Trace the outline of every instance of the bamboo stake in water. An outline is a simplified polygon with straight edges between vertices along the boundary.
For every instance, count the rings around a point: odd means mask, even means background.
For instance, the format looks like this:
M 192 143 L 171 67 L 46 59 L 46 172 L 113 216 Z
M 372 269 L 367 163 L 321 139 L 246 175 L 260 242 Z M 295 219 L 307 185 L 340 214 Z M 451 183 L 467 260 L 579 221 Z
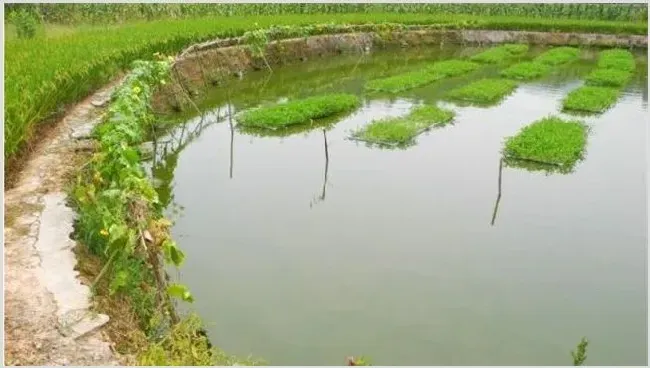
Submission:
M 502 192 L 502 177 L 503 159 L 501 158 L 499 162 L 498 184 L 498 192 L 497 199 L 495 204 L 491 222 L 491 225 L 494 226 L 501 198 Z

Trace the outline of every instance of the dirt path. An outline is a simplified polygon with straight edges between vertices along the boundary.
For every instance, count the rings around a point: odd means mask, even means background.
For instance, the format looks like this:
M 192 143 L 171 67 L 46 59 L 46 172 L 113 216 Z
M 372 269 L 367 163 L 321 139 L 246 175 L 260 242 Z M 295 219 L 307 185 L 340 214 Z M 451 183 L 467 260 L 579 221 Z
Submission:
M 70 111 L 40 143 L 20 174 L 16 186 L 5 192 L 5 261 L 4 265 L 5 335 L 5 365 L 118 365 L 120 358 L 113 350 L 109 341 L 102 332 L 102 326 L 108 322 L 108 316 L 91 313 L 90 289 L 81 283 L 75 270 L 76 259 L 72 249 L 76 243 L 69 238 L 73 230 L 74 211 L 66 205 L 65 186 L 84 156 L 81 152 L 92 148 L 92 140 L 84 139 L 99 120 L 99 115 L 117 81 L 72 107 Z

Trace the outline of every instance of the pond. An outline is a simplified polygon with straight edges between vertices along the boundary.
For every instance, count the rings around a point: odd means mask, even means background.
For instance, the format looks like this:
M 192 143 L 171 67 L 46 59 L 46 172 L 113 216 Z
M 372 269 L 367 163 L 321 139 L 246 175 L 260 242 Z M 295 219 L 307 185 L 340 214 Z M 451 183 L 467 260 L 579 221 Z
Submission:
M 532 122 L 550 114 L 560 115 L 561 101 L 592 70 L 597 50 L 584 50 L 582 61 L 556 69 L 550 77 L 522 84 L 499 105 L 491 107 L 460 106 L 439 100 L 445 91 L 483 76 L 496 75 L 500 66 L 484 67 L 477 72 L 394 95 L 365 95 L 363 86 L 367 80 L 416 69 L 431 61 L 473 54 L 477 49 L 451 47 L 384 51 L 317 60 L 251 73 L 215 88 L 200 105 L 205 116 L 176 116 L 186 121 L 158 140 L 152 172 L 161 198 L 176 221 L 172 233 L 186 254 L 186 262 L 176 277 L 193 291 L 195 302 L 188 308 L 198 313 L 206 324 L 212 342 L 230 354 L 260 357 L 275 365 L 342 365 L 347 355 L 365 355 L 376 365 L 571 365 L 571 351 L 583 335 L 589 339 L 587 365 L 647 365 L 646 181 L 647 57 L 637 54 L 638 71 L 614 107 L 599 116 L 581 117 L 590 127 L 585 158 L 572 173 L 560 175 L 499 165 L 504 140 Z M 232 114 L 261 104 L 334 91 L 363 95 L 362 107 L 333 121 L 268 134 L 239 130 Z M 349 140 L 350 132 L 380 117 L 405 115 L 415 105 L 436 103 L 456 112 L 455 123 L 420 134 L 415 145 L 404 149 L 384 149 Z

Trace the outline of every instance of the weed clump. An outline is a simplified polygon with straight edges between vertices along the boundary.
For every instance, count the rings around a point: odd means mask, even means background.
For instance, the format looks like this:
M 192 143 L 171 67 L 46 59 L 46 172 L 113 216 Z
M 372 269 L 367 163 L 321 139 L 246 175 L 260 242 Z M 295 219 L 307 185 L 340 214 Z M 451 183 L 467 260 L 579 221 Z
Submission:
M 551 68 L 547 65 L 542 63 L 536 62 L 523 62 L 514 65 L 502 71 L 501 71 L 500 75 L 503 77 L 518 80 L 530 80 L 538 78 L 546 75 L 550 72 Z
M 567 63 L 578 59 L 580 55 L 579 49 L 572 47 L 557 47 L 549 50 L 541 54 L 534 59 L 535 62 L 550 65 L 555 66 Z
M 310 122 L 312 120 L 327 117 L 335 114 L 354 109 L 360 105 L 360 100 L 358 96 L 347 94 L 329 94 L 327 95 L 315 96 L 302 99 L 246 111 L 239 115 L 237 118 L 238 123 L 246 127 L 254 127 L 272 129 L 276 129 L 292 125 Z
M 582 86 L 570 92 L 563 101 L 563 110 L 592 113 L 600 113 L 605 111 L 615 103 L 620 93 L 618 89 L 609 87 L 591 86 Z
M 494 47 L 480 53 L 472 56 L 470 60 L 483 63 L 488 63 L 492 64 L 501 63 L 509 60 L 513 58 L 521 56 L 527 52 L 528 52 L 529 46 L 525 44 L 507 44 L 495 47 Z
M 212 347 L 202 327 L 202 323 L 198 316 L 191 314 L 176 325 L 160 341 L 148 345 L 146 349 L 137 356 L 138 365 L 145 366 L 221 366 L 241 365 L 250 366 L 260 365 L 262 362 L 251 359 L 247 359 L 243 360 L 225 353 L 215 347 Z
M 353 139 L 385 146 L 405 146 L 413 143 L 416 136 L 434 126 L 442 126 L 451 122 L 454 117 L 454 112 L 439 108 L 435 106 L 422 106 L 415 108 L 409 115 L 402 117 L 390 118 L 372 121 L 370 124 L 357 131 L 352 134 Z
M 554 116 L 550 116 L 539 120 L 525 127 L 516 135 L 507 139 L 505 145 L 504 153 L 507 158 L 519 160 L 530 161 L 541 164 L 561 166 L 565 168 L 570 168 L 583 157 L 587 136 L 587 127 L 582 121 L 566 121 Z
M 600 52 L 598 62 L 597 64 L 598 68 L 607 69 L 614 69 L 618 70 L 631 72 L 635 70 L 636 64 L 634 59 L 634 55 L 630 52 L 626 50 L 620 49 L 611 49 Z
M 627 70 L 611 69 L 600 68 L 595 70 L 588 75 L 586 79 L 587 84 L 593 86 L 616 87 L 622 87 L 627 84 L 633 74 Z
M 468 85 L 454 89 L 447 93 L 447 99 L 481 105 L 491 105 L 499 102 L 506 96 L 513 92 L 517 85 L 515 81 L 504 79 L 492 79 L 488 78 L 473 82 Z

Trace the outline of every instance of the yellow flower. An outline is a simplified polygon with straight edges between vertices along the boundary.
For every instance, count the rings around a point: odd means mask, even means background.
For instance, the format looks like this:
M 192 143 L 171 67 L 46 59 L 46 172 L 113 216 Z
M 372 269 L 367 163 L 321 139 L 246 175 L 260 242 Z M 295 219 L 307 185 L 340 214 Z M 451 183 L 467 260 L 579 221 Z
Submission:
M 132 91 L 136 94 L 140 92 L 141 90 L 138 86 L 134 86 L 136 87 L 133 87 Z
M 106 237 L 106 235 L 107 237 L 109 233 L 108 232 L 106 229 L 101 229 L 100 232 L 101 235 Z
M 165 83 L 167 82 L 163 79 L 159 82 L 163 85 L 167 84 Z

